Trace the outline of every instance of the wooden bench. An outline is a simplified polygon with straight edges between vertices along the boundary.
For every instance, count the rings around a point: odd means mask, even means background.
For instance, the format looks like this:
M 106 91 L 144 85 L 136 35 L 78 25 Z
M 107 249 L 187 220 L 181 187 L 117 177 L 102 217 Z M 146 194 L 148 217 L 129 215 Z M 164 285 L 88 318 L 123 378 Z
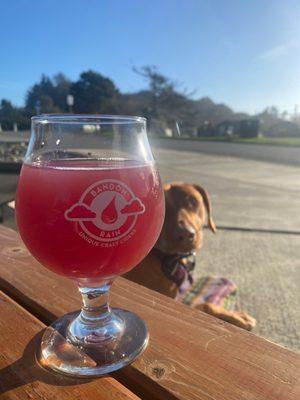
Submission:
M 107 377 L 89 381 L 71 379 L 42 370 L 35 362 L 34 353 L 40 339 L 42 329 L 60 315 L 80 307 L 80 299 L 75 286 L 70 280 L 57 276 L 39 265 L 30 255 L 15 232 L 0 226 L 0 310 L 0 394 L 0 398 L 23 399 L 152 399 L 255 400 L 300 400 L 300 355 L 203 313 L 199 312 L 122 278 L 117 279 L 112 290 L 112 304 L 134 311 L 146 321 L 150 332 L 150 343 L 143 355 L 131 365 Z

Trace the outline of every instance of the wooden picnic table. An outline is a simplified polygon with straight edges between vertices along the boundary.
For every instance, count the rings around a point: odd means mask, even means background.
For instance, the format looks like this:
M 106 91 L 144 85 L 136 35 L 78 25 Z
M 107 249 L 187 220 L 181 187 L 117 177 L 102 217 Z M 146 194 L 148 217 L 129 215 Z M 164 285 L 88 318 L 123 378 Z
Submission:
M 34 355 L 44 327 L 63 314 L 80 307 L 80 299 L 75 286 L 70 280 L 57 276 L 39 265 L 27 251 L 16 232 L 0 225 L 0 399 L 60 399 L 150 399 L 173 400 L 177 399 L 228 400 L 300 400 L 300 355 L 222 321 L 178 303 L 164 296 L 121 278 L 117 279 L 112 290 L 112 304 L 134 311 L 146 321 L 150 332 L 150 341 L 147 349 L 134 363 L 109 376 L 91 380 L 78 380 L 58 375 L 44 370 L 36 363 Z

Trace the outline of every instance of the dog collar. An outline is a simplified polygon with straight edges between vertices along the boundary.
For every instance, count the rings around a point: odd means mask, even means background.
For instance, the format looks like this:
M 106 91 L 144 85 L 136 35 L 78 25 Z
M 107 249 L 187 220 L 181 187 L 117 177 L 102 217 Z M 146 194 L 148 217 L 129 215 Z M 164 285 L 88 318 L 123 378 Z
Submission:
M 187 278 L 192 285 L 193 282 L 192 273 L 195 267 L 196 262 L 195 253 L 196 252 L 192 252 L 180 254 L 167 254 L 156 248 L 153 248 L 154 253 L 159 259 L 161 261 L 162 271 L 166 277 L 180 287 Z

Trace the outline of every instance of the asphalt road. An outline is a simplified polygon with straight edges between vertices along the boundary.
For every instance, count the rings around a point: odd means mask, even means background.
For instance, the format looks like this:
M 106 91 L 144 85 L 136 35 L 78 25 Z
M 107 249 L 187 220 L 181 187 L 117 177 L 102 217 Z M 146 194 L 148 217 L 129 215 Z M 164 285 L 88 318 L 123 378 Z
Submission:
M 208 141 L 173 139 L 156 139 L 152 138 L 151 143 L 156 147 L 189 152 L 189 151 L 207 154 L 211 154 L 226 157 L 236 157 L 267 162 L 280 164 L 300 166 L 300 147 L 295 147 L 272 145 L 267 145 L 247 143 L 210 142 Z

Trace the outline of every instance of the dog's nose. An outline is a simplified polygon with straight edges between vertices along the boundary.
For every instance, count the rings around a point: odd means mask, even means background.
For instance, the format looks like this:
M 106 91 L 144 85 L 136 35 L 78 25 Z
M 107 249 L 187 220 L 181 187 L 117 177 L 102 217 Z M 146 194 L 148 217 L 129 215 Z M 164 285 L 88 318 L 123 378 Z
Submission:
M 178 224 L 177 237 L 179 241 L 182 241 L 187 240 L 191 242 L 193 241 L 196 235 L 195 229 L 191 226 L 186 224 L 182 221 L 179 221 Z
M 195 238 L 195 231 L 189 231 L 187 234 L 188 239 L 191 241 Z

